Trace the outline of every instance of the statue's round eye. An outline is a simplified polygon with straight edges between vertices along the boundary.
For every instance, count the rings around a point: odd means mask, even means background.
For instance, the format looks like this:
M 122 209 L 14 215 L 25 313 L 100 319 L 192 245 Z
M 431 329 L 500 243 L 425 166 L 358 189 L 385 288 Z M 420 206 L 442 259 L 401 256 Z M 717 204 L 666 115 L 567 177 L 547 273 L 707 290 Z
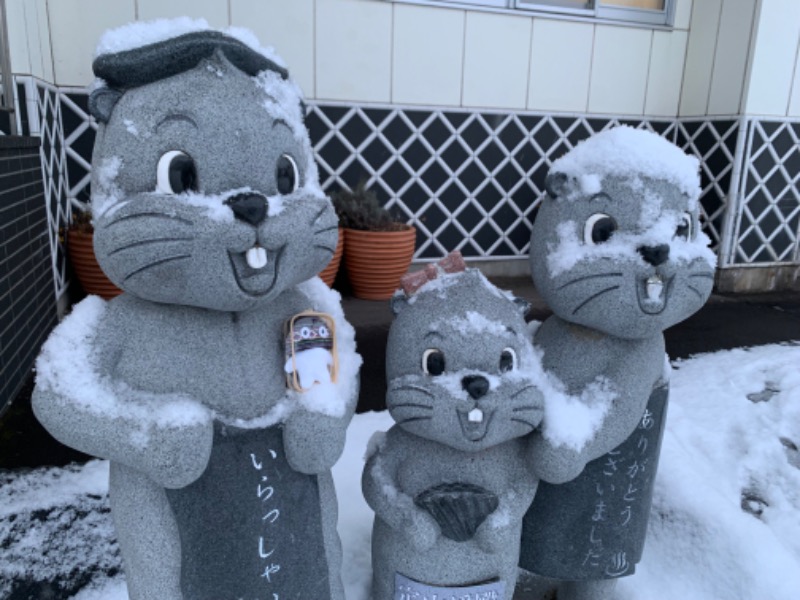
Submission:
M 318 330 L 319 336 L 323 337 L 327 337 L 329 336 L 329 332 L 326 326 L 320 326 Z
M 423 371 L 427 374 L 434 376 L 441 375 L 445 369 L 445 360 L 444 353 L 437 349 L 428 349 L 423 353 L 422 364 Z
M 511 348 L 505 348 L 501 353 L 499 365 L 500 372 L 507 372 L 516 369 L 517 359 L 516 352 Z
M 311 329 L 308 327 L 304 327 L 300 329 L 300 334 L 303 339 L 307 339 L 311 337 Z
M 676 229 L 674 237 L 677 239 L 681 239 L 687 241 L 692 238 L 692 226 L 693 222 L 691 213 L 686 212 L 681 215 L 680 221 Z
M 591 245 L 600 244 L 609 240 L 613 234 L 618 228 L 617 222 L 611 217 L 604 213 L 596 213 L 589 217 L 586 222 L 584 228 L 584 243 Z
M 299 186 L 299 173 L 296 161 L 292 157 L 287 154 L 283 154 L 278 160 L 276 168 L 276 179 L 278 192 L 282 195 L 286 195 L 296 191 Z
M 174 150 L 167 152 L 160 157 L 157 167 L 157 191 L 166 194 L 179 194 L 189 191 L 197 191 L 197 173 L 194 160 L 183 152 Z

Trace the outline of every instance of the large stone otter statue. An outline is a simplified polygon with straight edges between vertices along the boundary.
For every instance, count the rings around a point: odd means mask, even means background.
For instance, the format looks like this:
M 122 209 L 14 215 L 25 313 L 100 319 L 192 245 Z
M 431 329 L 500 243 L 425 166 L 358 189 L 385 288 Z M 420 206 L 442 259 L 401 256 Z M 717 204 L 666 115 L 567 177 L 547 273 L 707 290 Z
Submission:
M 55 437 L 70 446 L 111 461 L 110 495 L 130 596 L 133 600 L 343 599 L 335 494 L 330 469 L 340 455 L 357 394 L 357 368 L 353 330 L 344 320 L 337 295 L 314 277 L 330 260 L 337 242 L 337 221 L 330 202 L 321 192 L 303 116 L 300 92 L 275 54 L 262 50 L 248 32 L 221 33 L 182 19 L 178 23 L 133 24 L 108 35 L 93 66 L 99 81 L 90 98 L 90 108 L 99 125 L 93 157 L 92 198 L 96 253 L 104 271 L 125 293 L 108 303 L 90 296 L 54 331 L 38 362 L 38 378 L 33 400 L 36 416 Z M 288 338 L 287 322 L 304 311 L 325 312 L 326 336 L 335 338 L 339 374 L 328 371 L 306 392 L 289 389 L 284 367 L 302 363 L 287 359 Z
M 596 436 L 577 449 L 548 441 L 546 413 L 542 431 L 534 434 L 529 453 L 531 468 L 543 479 L 524 523 L 520 565 L 538 575 L 562 581 L 558 594 L 559 600 L 610 599 L 617 578 L 633 573 L 642 552 L 665 416 L 667 392 L 663 330 L 695 314 L 710 296 L 716 260 L 699 225 L 699 181 L 697 160 L 656 134 L 620 126 L 593 136 L 554 163 L 546 181 L 548 196 L 543 200 L 533 228 L 530 259 L 534 284 L 554 312 L 535 333 L 534 343 L 543 353 L 544 368 L 563 382 L 569 393 L 578 396 L 589 386 L 600 381 L 615 397 Z

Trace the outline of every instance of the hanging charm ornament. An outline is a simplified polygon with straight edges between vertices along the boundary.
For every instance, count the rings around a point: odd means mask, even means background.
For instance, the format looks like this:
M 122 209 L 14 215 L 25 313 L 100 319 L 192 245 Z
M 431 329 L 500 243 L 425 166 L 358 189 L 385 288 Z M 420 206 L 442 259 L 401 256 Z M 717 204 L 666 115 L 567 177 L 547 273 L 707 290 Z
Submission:
M 287 322 L 285 328 L 285 363 L 284 370 L 286 374 L 287 386 L 296 391 L 301 392 L 308 391 L 315 383 L 336 383 L 339 365 L 335 333 L 335 321 L 329 314 L 307 310 L 296 315 Z

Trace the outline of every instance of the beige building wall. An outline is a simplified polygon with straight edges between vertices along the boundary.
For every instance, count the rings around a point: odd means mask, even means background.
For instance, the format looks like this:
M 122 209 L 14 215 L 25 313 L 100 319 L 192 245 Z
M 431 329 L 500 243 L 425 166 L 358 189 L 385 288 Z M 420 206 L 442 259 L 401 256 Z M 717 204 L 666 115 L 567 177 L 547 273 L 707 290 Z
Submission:
M 205 19 L 214 27 L 242 26 L 253 30 L 264 44 L 274 46 L 309 99 L 347 102 L 662 117 L 758 115 L 800 117 L 800 0 L 677 0 L 673 28 L 624 25 L 534 15 L 521 11 L 493 12 L 375 0 L 37 0 L 7 0 L 12 71 L 68 87 L 84 87 L 92 81 L 91 64 L 96 43 L 104 31 L 133 21 L 182 16 Z
M 798 49 L 800 45 L 800 2 L 792 0 L 695 0 L 690 22 L 688 45 L 680 104 L 679 116 L 709 116 L 745 115 L 774 117 L 800 117 L 800 66 L 798 62 Z
M 240 26 L 252 29 L 264 44 L 271 45 L 282 55 L 308 98 L 331 101 L 674 117 L 678 112 L 692 12 L 692 0 L 677 0 L 674 28 L 621 25 L 564 19 L 516 11 L 490 12 L 449 7 L 425 6 L 374 0 L 64 0 L 9 0 L 13 69 L 18 74 L 30 74 L 61 86 L 84 86 L 92 82 L 91 65 L 95 44 L 104 30 L 133 21 L 184 15 L 206 18 L 213 27 Z M 697 5 L 720 0 L 694 0 Z
M 758 5 L 749 73 L 744 102 L 744 112 L 754 115 L 775 116 L 800 116 L 800 97 L 798 97 L 798 75 L 797 54 L 800 41 L 800 3 L 796 0 L 760 0 Z

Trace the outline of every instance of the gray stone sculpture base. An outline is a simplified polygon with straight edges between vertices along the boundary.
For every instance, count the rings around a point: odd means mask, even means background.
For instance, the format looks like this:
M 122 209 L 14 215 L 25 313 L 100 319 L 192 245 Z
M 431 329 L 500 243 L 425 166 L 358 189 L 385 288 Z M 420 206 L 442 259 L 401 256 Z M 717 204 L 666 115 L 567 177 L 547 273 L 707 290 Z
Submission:
M 589 463 L 580 478 L 557 486 L 541 481 L 523 525 L 523 537 L 526 541 L 520 561 L 521 568 L 553 578 L 577 581 L 611 579 L 632 574 L 642 555 L 666 415 L 668 395 L 668 385 L 654 389 L 649 399 L 646 410 L 638 427 L 625 442 L 607 454 Z
M 283 449 L 283 431 L 277 427 L 261 430 L 239 430 L 218 425 L 215 429 L 214 446 L 208 467 L 201 478 L 185 488 L 167 491 L 167 496 L 174 511 L 180 534 L 182 555 L 181 588 L 185 598 L 193 600 L 218 600 L 224 598 L 240 598 L 271 600 L 276 597 L 285 600 L 330 599 L 329 572 L 323 545 L 319 490 L 316 476 L 298 473 L 288 466 Z

